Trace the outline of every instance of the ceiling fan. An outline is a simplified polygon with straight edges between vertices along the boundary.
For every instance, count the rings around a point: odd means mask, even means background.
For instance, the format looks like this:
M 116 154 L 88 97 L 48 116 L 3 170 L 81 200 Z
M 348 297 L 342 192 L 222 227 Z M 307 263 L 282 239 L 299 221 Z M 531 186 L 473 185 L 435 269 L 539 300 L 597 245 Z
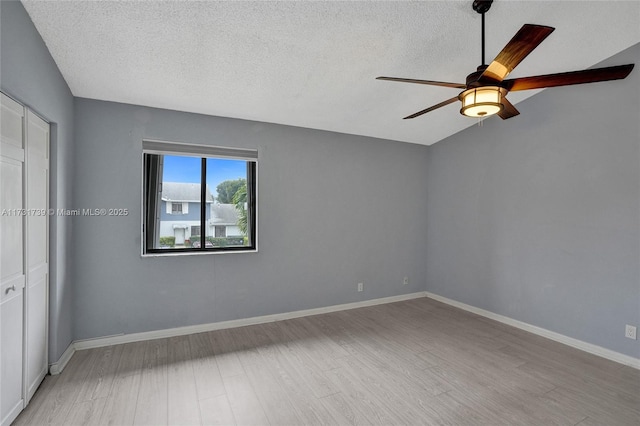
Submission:
M 515 91 L 607 81 L 626 78 L 633 68 L 634 64 L 527 77 L 512 79 L 505 79 L 511 71 L 549 35 L 555 28 L 540 25 L 526 24 L 521 28 L 489 65 L 485 65 L 485 24 L 484 15 L 490 8 L 493 0 L 474 0 L 472 8 L 482 16 L 482 65 L 478 66 L 476 71 L 467 76 L 466 84 L 414 79 L 377 76 L 378 80 L 383 80 L 421 84 L 463 89 L 459 95 L 403 118 L 411 119 L 460 100 L 462 104 L 460 113 L 466 116 L 483 118 L 495 114 L 505 119 L 518 115 L 519 111 L 505 98 L 510 91 Z

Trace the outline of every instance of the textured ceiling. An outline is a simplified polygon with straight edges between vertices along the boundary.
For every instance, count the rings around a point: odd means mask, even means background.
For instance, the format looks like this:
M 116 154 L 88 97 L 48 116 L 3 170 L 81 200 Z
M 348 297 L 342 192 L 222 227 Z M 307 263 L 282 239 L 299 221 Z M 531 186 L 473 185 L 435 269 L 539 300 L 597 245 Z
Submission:
M 341 132 L 429 145 L 477 122 L 460 115 L 457 103 L 412 120 L 401 118 L 458 94 L 455 89 L 374 80 L 379 75 L 460 82 L 480 64 L 480 16 L 471 9 L 471 1 L 363 2 L 296 1 L 258 2 L 178 1 L 22 1 L 75 96 Z M 640 2 L 634 1 L 495 1 L 487 16 L 487 62 L 493 58 L 525 22 L 556 27 L 556 31 L 519 65 L 510 78 L 587 68 L 640 41 Z M 508 94 L 513 104 L 534 92 L 520 92 Z M 510 126 L 523 119 L 523 114 L 502 123 Z

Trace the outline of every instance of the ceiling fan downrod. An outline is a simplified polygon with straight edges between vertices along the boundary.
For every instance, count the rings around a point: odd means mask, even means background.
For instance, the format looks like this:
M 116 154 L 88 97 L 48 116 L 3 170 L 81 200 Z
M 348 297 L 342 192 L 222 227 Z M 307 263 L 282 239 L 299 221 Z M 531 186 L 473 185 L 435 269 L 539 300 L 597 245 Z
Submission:
M 483 66 L 486 65 L 485 58 L 485 14 L 490 8 L 493 0 L 474 0 L 472 6 L 475 11 L 481 15 L 481 63 Z
M 481 13 L 481 18 L 482 26 L 481 24 L 482 29 L 481 44 L 482 42 L 481 55 L 481 63 L 482 65 L 486 65 L 485 58 L 485 13 Z

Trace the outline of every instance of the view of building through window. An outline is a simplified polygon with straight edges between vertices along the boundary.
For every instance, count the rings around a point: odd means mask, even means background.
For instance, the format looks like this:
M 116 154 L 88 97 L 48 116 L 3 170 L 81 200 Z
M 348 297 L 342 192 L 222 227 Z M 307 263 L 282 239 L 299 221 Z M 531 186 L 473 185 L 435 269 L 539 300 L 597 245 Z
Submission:
M 255 192 L 254 179 L 255 163 L 251 161 L 221 158 L 206 158 L 193 156 L 149 154 L 145 153 L 146 196 L 145 207 L 146 228 L 148 233 L 153 232 L 154 238 L 150 234 L 146 236 L 146 253 L 158 250 L 193 250 L 247 248 L 253 247 L 250 216 L 252 216 L 248 194 Z M 206 190 L 201 190 L 204 181 Z M 148 214 L 155 210 L 155 215 Z

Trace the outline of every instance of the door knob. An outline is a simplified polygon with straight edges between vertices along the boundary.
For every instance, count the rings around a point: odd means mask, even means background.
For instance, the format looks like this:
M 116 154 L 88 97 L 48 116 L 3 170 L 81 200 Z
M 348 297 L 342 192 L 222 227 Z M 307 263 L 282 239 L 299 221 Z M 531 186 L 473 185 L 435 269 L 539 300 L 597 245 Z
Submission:
M 15 291 L 16 289 L 15 285 L 11 285 L 13 286 L 9 287 L 5 290 L 5 294 L 7 294 L 11 291 Z

